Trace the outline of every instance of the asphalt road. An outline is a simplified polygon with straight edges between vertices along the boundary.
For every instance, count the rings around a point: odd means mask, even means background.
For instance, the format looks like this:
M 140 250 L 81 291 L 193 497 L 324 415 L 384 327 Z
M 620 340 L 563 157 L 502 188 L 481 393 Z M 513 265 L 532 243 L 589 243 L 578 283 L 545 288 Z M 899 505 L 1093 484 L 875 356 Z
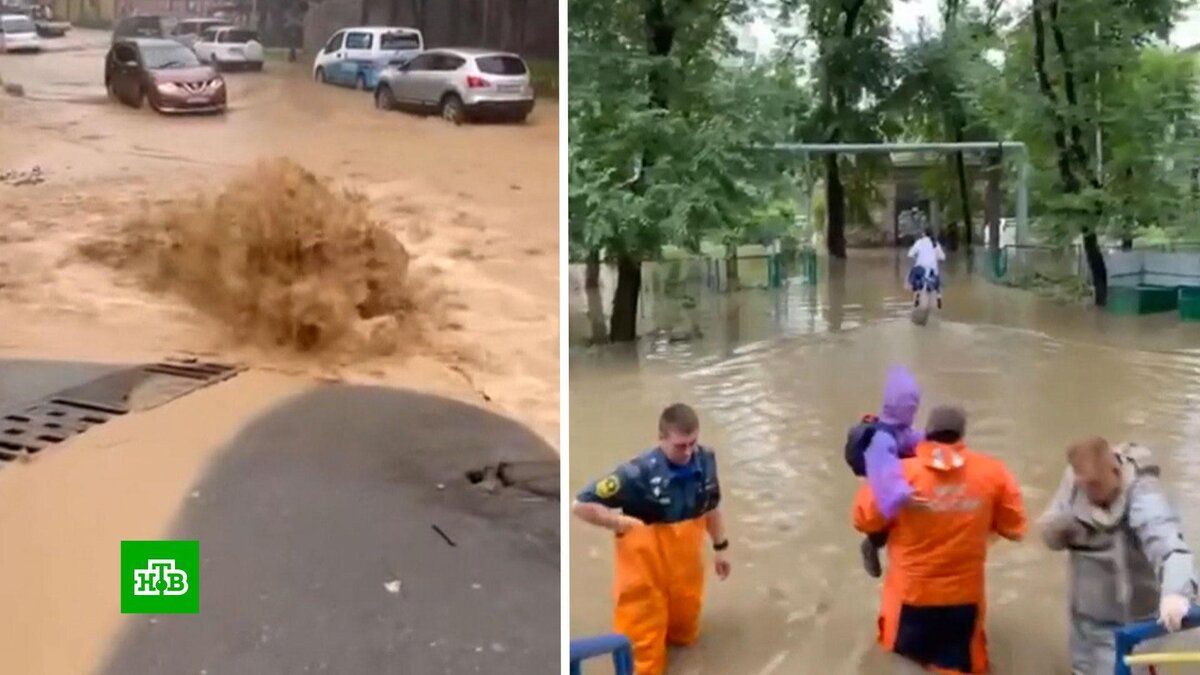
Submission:
M 399 390 L 331 385 L 285 402 L 249 425 L 217 454 L 210 471 L 180 499 L 183 508 L 169 538 L 201 541 L 201 612 L 197 615 L 129 615 L 109 661 L 98 672 L 114 675 L 199 673 L 218 674 L 330 673 L 372 675 L 454 673 L 526 674 L 559 672 L 559 503 L 514 487 L 489 492 L 467 478 L 469 472 L 496 461 L 547 462 L 557 485 L 557 454 L 531 431 L 509 420 L 459 402 Z M 104 373 L 105 366 L 0 361 L 4 409 Z M 70 444 L 52 450 L 70 453 Z

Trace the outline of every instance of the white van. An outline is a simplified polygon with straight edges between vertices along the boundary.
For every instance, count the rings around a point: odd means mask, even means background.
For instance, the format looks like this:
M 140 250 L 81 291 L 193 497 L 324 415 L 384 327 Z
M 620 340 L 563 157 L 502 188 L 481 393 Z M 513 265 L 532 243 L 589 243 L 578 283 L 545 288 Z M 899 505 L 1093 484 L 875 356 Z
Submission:
M 27 16 L 16 14 L 2 14 L 0 18 L 0 53 L 5 53 L 25 51 L 38 52 L 41 48 L 40 39 L 38 35 L 35 22 Z
M 317 81 L 369 89 L 374 88 L 374 81 L 381 66 L 398 59 L 408 58 L 424 49 L 423 35 L 418 29 L 401 27 L 353 27 L 336 31 L 317 55 L 313 65 L 313 76 Z

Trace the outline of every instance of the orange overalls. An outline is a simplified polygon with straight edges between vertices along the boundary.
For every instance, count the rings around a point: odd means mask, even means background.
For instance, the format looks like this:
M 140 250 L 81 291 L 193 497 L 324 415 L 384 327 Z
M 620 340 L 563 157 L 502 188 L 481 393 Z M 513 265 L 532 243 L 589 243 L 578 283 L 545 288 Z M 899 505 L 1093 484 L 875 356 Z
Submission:
M 667 666 L 667 644 L 682 646 L 694 643 L 699 635 L 705 575 L 705 539 L 707 535 L 707 514 L 718 506 L 721 497 L 715 456 L 709 448 L 699 447 L 688 467 L 671 467 L 660 450 L 651 450 L 617 468 L 611 475 L 586 487 L 577 499 L 617 509 L 648 524 L 634 528 L 616 537 L 614 630 L 631 639 L 636 675 L 663 675 Z
M 647 525 L 635 528 L 616 538 L 615 606 L 614 627 L 616 632 L 626 635 L 632 641 L 636 675 L 663 675 L 667 665 L 666 645 L 685 646 L 694 643 L 699 637 L 705 573 L 704 541 L 707 534 L 704 516 L 676 523 Z
M 905 506 L 891 522 L 883 520 L 868 485 L 860 485 L 853 508 L 854 527 L 865 534 L 888 531 L 888 558 L 878 621 L 878 639 L 883 648 L 908 658 L 937 673 L 988 673 L 985 629 L 985 560 L 991 534 L 1018 541 L 1024 535 L 1027 520 L 1017 482 L 1004 465 L 992 457 L 972 452 L 962 444 L 944 445 L 927 441 L 917 446 L 915 456 L 902 462 L 903 473 L 918 497 L 928 500 L 928 508 Z

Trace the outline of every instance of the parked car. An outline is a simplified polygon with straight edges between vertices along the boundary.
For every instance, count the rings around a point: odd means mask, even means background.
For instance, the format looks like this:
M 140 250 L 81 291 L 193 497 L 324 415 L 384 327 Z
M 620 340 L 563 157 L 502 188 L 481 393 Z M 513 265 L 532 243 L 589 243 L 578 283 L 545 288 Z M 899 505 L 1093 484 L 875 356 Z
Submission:
M 335 32 L 314 59 L 313 76 L 319 82 L 349 86 L 368 91 L 374 90 L 381 66 L 393 61 L 408 58 L 424 49 L 423 34 L 417 29 L 398 27 L 360 27 L 345 29 Z
M 72 25 L 67 22 L 58 22 L 50 20 L 36 20 L 35 23 L 39 37 L 52 38 L 64 37 Z
M 193 48 L 207 30 L 230 25 L 229 22 L 220 19 L 206 18 L 194 18 L 180 20 L 169 33 L 172 38 L 188 47 Z
M 112 38 L 113 43 L 124 38 L 166 38 L 163 17 L 150 15 L 125 17 L 119 21 L 114 28 Z
M 0 53 L 23 52 L 36 52 L 41 50 L 41 43 L 35 23 L 30 17 L 19 14 L 2 14 L 0 18 Z
M 422 53 L 406 63 L 386 68 L 382 73 L 375 94 L 376 106 L 385 110 L 399 108 L 440 113 L 443 118 L 457 124 L 468 120 L 490 117 L 523 122 L 534 108 L 535 95 L 526 63 L 516 54 L 478 49 L 434 49 Z
M 208 29 L 199 41 L 195 43 L 194 50 L 198 58 L 203 62 L 208 63 L 218 70 L 235 68 L 261 71 L 263 67 L 264 52 L 256 31 L 251 29 L 232 27 L 221 27 Z
M 226 86 L 222 77 L 211 67 L 200 63 L 194 53 L 174 40 L 147 38 L 124 38 L 114 43 L 108 53 L 105 66 L 105 84 L 110 97 L 139 109 L 145 101 L 159 113 L 202 112 L 224 112 L 227 102 Z

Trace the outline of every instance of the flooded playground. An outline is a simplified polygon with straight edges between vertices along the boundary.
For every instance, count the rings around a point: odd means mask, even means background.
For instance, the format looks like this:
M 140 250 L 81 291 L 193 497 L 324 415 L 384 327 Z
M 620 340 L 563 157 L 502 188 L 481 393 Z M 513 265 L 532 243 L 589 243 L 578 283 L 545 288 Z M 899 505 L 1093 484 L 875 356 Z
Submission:
M 1041 513 L 1062 473 L 1068 442 L 1091 434 L 1143 443 L 1154 451 L 1192 547 L 1200 544 L 1200 325 L 1180 324 L 1176 314 L 1136 318 L 1110 315 L 1086 306 L 1058 304 L 988 282 L 956 258 L 945 269 L 945 308 L 922 329 L 908 320 L 911 297 L 902 286 L 907 263 L 893 251 L 854 252 L 845 264 L 822 260 L 818 284 L 717 293 L 700 283 L 662 283 L 675 274 L 665 266 L 647 270 L 638 346 L 588 346 L 597 317 L 589 318 L 581 268 L 571 270 L 570 357 L 570 486 L 573 491 L 654 443 L 657 414 L 674 400 L 694 404 L 702 416 L 701 440 L 718 450 L 734 572 L 723 584 L 709 578 L 701 642 L 672 656 L 671 674 L 909 673 L 875 647 L 879 583 L 863 572 L 849 513 L 856 482 L 843 462 L 845 430 L 864 413 L 877 411 L 887 366 L 902 362 L 914 371 L 924 391 L 919 425 L 933 405 L 957 402 L 969 412 L 967 444 L 1004 460 L 1021 483 L 1031 520 Z M 996 543 L 988 557 L 989 649 L 996 674 L 1069 674 L 1065 555 L 1048 552 L 1034 536 L 1019 544 Z M 571 524 L 571 635 L 578 638 L 611 630 L 612 535 L 573 520 Z M 1170 639 L 1175 644 L 1200 645 L 1200 635 L 1186 634 Z M 766 276 L 752 266 L 742 265 L 743 280 Z M 613 292 L 606 270 L 601 295 Z M 602 664 L 586 672 L 607 672 Z

